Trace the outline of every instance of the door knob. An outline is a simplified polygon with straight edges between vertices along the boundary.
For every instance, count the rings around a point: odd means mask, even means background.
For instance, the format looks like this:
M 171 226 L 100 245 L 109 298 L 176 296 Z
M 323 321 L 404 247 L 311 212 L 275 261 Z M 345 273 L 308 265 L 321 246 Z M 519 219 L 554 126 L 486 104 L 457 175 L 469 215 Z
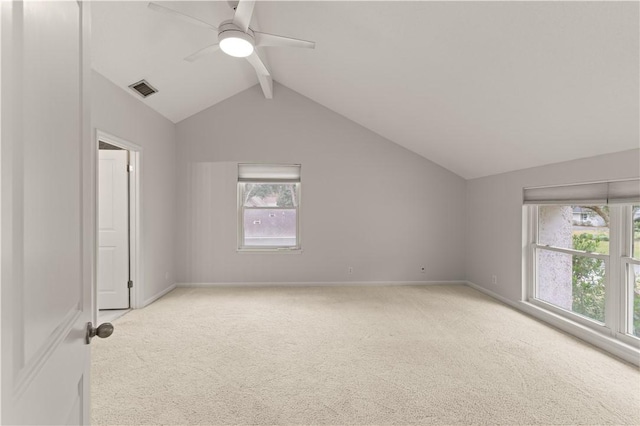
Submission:
M 96 329 L 91 322 L 87 323 L 86 342 L 88 344 L 90 344 L 92 338 L 96 336 L 102 338 L 106 338 L 112 335 L 114 330 L 114 326 L 110 323 L 104 323 L 99 326 Z

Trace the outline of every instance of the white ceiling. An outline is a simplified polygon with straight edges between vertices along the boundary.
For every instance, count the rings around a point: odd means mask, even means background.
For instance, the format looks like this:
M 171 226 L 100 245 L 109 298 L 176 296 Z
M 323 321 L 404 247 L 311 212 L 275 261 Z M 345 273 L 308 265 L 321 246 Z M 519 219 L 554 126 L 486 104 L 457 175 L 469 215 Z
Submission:
M 275 80 L 411 150 L 467 178 L 476 177 L 640 147 L 640 6 L 635 2 L 265 2 L 257 3 L 253 29 L 316 41 L 316 50 L 271 48 L 265 51 Z M 248 62 L 218 53 L 195 63 L 184 62 L 182 58 L 217 39 L 215 33 L 149 10 L 144 2 L 93 2 L 94 68 L 123 88 L 144 77 L 161 92 L 143 101 L 175 123 L 258 83 Z M 168 2 L 163 4 L 216 24 L 231 17 L 232 11 L 224 2 Z
M 257 83 L 256 73 L 247 61 L 229 57 L 220 51 L 193 64 L 182 59 L 203 47 L 217 42 L 217 33 L 204 27 L 195 26 L 165 14 L 155 12 L 147 7 L 148 2 L 130 1 L 112 1 L 108 2 L 92 2 L 93 68 L 172 121 L 177 122 L 250 87 Z M 225 2 L 184 2 L 176 1 L 161 3 L 216 25 L 221 21 L 232 18 L 233 12 Z M 136 94 L 128 89 L 129 85 L 144 78 L 160 92 L 143 100 Z

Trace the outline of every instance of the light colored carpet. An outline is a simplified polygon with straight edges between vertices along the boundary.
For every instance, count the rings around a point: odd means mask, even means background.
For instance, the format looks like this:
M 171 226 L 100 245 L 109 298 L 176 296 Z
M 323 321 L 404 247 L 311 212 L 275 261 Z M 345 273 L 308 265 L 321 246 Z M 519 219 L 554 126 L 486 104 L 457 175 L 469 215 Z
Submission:
M 94 424 L 559 424 L 640 424 L 640 372 L 635 368 L 505 306 L 466 286 L 434 286 L 426 287 L 312 287 L 177 289 L 144 310 L 135 310 L 116 321 L 112 338 L 92 341 L 92 418 Z

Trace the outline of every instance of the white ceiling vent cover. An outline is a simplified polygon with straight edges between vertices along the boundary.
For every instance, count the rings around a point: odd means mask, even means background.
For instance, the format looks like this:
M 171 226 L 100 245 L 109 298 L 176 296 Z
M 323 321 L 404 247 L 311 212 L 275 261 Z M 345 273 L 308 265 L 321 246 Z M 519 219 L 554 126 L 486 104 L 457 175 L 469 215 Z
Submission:
M 129 87 L 144 98 L 145 98 L 159 91 L 152 86 L 145 80 L 141 80 L 133 84 L 129 85 Z

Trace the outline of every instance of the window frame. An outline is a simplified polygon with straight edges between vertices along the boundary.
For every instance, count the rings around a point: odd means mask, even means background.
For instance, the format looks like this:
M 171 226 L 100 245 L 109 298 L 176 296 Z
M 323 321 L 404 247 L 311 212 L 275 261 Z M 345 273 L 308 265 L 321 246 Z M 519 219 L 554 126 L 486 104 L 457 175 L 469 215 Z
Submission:
M 237 182 L 237 252 L 289 253 L 302 253 L 301 232 L 301 214 L 302 198 L 301 181 L 286 181 L 274 179 L 255 179 L 253 180 L 243 180 Z M 246 209 L 261 210 L 296 210 L 296 242 L 295 246 L 246 246 L 244 243 L 244 213 Z M 283 184 L 283 183 L 295 185 L 296 197 L 297 204 L 294 208 L 286 207 L 269 206 L 261 207 L 248 207 L 244 206 L 244 189 L 246 184 Z
M 623 235 L 620 246 L 620 256 L 619 275 L 621 287 L 619 302 L 621 306 L 621 313 L 620 324 L 616 333 L 617 338 L 630 345 L 640 347 L 640 336 L 633 335 L 633 301 L 632 294 L 634 282 L 631 278 L 632 274 L 631 269 L 634 264 L 640 266 L 640 258 L 633 258 L 633 241 L 634 237 L 633 216 L 633 205 L 638 205 L 638 203 L 624 205 L 620 220 L 620 231 Z
M 609 204 L 610 217 L 609 236 L 609 255 L 541 244 L 538 241 L 539 230 L 538 209 L 542 204 L 525 205 L 527 219 L 526 228 L 528 233 L 525 247 L 526 255 L 526 284 L 523 296 L 524 301 L 551 313 L 558 315 L 636 348 L 640 348 L 640 338 L 632 334 L 632 321 L 629 320 L 632 307 L 630 273 L 629 269 L 632 264 L 640 265 L 640 259 L 634 259 L 631 254 L 633 239 L 632 204 Z M 545 250 L 600 259 L 604 261 L 605 273 L 604 279 L 605 293 L 605 319 L 603 323 L 580 314 L 554 305 L 541 299 L 537 298 L 537 255 L 539 250 Z M 558 203 L 557 205 L 575 205 L 575 203 Z
M 640 266 L 640 260 L 628 257 L 623 257 L 621 262 L 622 264 L 621 277 L 624 284 L 624 296 L 622 300 L 622 305 L 624 316 L 620 329 L 617 333 L 617 337 L 629 344 L 640 346 L 640 337 L 633 335 L 633 299 L 631 295 L 633 288 L 632 272 L 631 269 L 634 264 Z

